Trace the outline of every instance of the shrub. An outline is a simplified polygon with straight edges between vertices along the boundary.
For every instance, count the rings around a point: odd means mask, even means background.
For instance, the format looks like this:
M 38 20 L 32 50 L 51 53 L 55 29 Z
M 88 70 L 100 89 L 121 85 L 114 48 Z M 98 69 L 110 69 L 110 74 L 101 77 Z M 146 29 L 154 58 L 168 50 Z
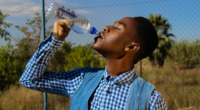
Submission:
M 170 52 L 171 55 L 173 60 L 178 63 L 181 64 L 182 64 L 187 67 L 191 67 L 196 65 L 199 64 L 200 64 L 200 41 L 198 40 L 190 42 L 188 40 L 184 40 L 180 42 L 176 41 L 175 42 Z

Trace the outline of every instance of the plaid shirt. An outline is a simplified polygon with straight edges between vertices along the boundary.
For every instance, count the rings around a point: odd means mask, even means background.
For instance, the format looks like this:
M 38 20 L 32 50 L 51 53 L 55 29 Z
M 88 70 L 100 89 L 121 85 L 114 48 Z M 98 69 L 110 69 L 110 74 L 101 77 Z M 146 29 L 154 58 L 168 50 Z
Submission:
M 25 70 L 22 75 L 19 81 L 23 86 L 36 90 L 52 93 L 66 96 L 71 97 L 72 95 L 77 89 L 81 83 L 87 73 L 88 72 L 89 72 L 91 68 L 87 67 L 74 70 L 73 71 L 56 73 L 50 72 L 46 72 L 46 67 L 51 58 L 54 54 L 59 46 L 61 45 L 63 41 L 57 39 L 53 36 L 52 36 L 48 38 L 39 46 L 39 47 L 27 64 Z M 115 77 L 111 77 L 108 73 L 106 69 L 103 77 L 99 85 L 92 96 L 90 97 L 89 101 L 90 109 L 93 110 L 121 110 L 125 109 L 125 107 L 131 84 L 136 74 L 134 68 L 120 75 Z M 167 107 L 165 102 L 163 98 L 159 92 L 155 90 L 152 93 L 151 99 L 149 103 L 150 105 L 150 110 L 167 110 Z

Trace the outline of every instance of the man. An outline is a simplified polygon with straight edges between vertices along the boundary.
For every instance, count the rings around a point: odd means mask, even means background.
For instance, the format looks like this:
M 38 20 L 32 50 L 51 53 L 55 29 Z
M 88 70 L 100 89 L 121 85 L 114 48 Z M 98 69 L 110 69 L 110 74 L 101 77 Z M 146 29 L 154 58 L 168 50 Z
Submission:
M 45 71 L 47 65 L 51 58 L 58 48 L 69 34 L 70 30 L 65 23 L 59 23 L 55 22 L 54 27 L 53 34 L 43 42 L 41 44 L 38 49 L 27 64 L 26 68 L 19 81 L 24 86 L 33 89 L 46 92 L 63 95 L 71 98 L 70 110 L 84 110 L 88 109 L 95 110 L 146 110 L 166 110 L 167 108 L 166 104 L 163 98 L 159 92 L 155 90 L 154 86 L 148 83 L 141 78 L 137 75 L 134 69 L 134 65 L 140 60 L 146 57 L 154 51 L 158 44 L 158 38 L 155 29 L 151 23 L 146 19 L 142 17 L 137 17 L 133 18 L 129 17 L 126 17 L 116 22 L 111 26 L 105 26 L 99 36 L 96 37 L 94 43 L 92 47 L 101 54 L 103 55 L 107 62 L 107 66 L 103 69 L 97 68 L 92 68 L 86 67 L 67 72 L 56 73 L 50 72 Z

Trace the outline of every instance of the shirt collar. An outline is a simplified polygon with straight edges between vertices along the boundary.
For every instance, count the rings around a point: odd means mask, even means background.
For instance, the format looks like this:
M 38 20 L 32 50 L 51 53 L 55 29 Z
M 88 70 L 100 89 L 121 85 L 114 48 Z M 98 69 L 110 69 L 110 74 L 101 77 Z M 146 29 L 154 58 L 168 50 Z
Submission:
M 136 74 L 135 69 L 134 71 L 134 66 L 133 68 L 117 76 L 113 77 L 108 74 L 110 73 L 108 73 L 106 68 L 105 67 L 104 77 L 104 81 L 109 82 L 110 81 L 114 83 L 112 84 L 121 84 L 132 83 L 132 81 L 133 81 Z

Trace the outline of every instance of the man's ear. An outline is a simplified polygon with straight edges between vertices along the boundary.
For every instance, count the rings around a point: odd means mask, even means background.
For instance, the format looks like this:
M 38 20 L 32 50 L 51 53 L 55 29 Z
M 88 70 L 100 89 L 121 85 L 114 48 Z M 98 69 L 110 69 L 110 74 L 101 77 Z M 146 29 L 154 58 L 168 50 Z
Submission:
M 131 52 L 133 52 L 139 50 L 140 46 L 138 43 L 132 42 L 130 44 L 126 45 L 126 48 L 125 46 L 124 51 Z

